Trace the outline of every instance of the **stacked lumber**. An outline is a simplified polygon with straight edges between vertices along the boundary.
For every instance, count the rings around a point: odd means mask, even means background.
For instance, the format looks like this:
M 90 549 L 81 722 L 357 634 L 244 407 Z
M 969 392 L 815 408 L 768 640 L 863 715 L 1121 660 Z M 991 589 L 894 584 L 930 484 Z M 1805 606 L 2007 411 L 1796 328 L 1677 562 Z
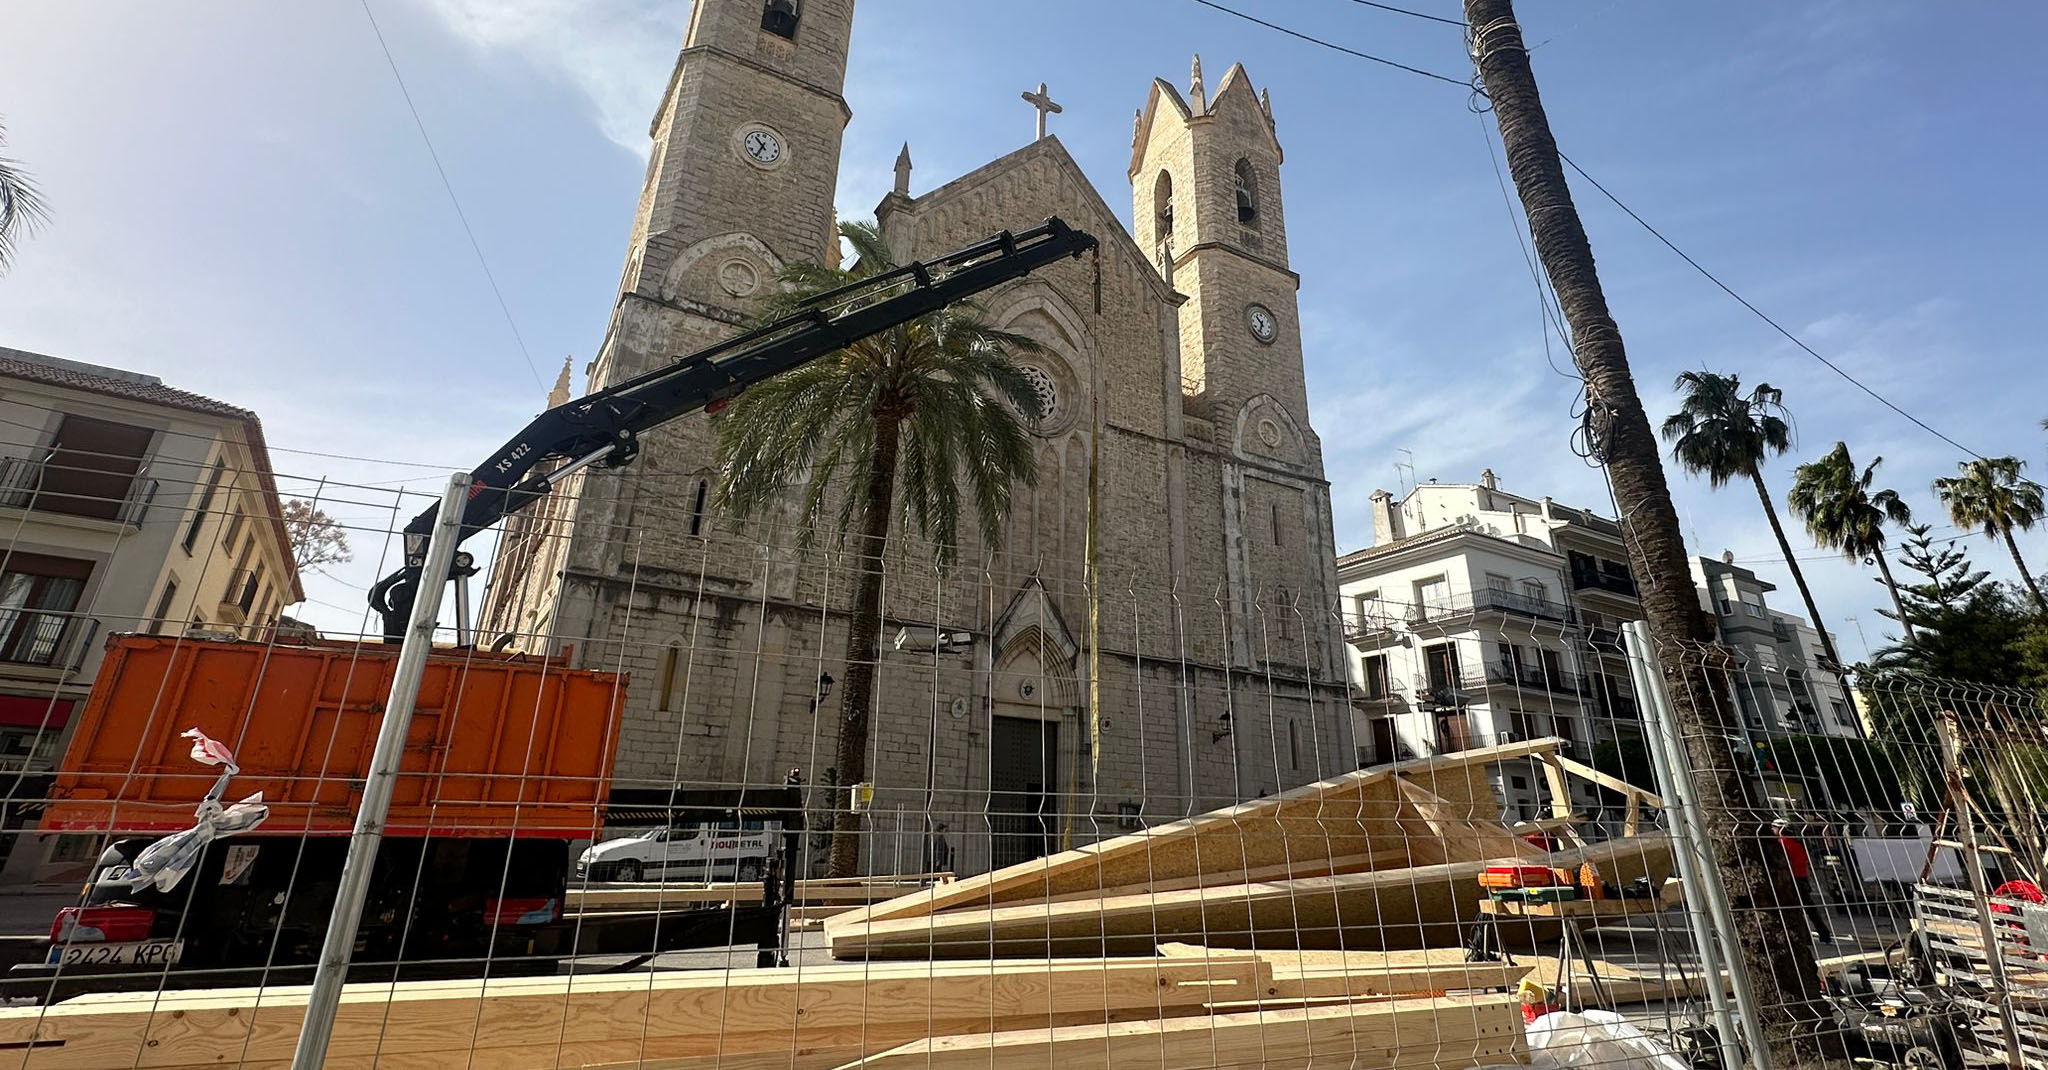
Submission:
M 688 1070 L 823 1070 L 855 1066 L 1044 1066 L 1049 1055 L 1104 1066 L 1256 1065 L 1262 1052 L 1275 1066 L 1356 1053 L 1374 1065 L 1451 1068 L 1514 1060 L 1522 1033 L 1513 998 L 1505 995 L 1393 1000 L 1315 999 L 1281 993 L 1271 960 L 1246 953 L 1181 949 L 1181 954 L 1140 959 L 922 963 L 349 986 L 340 1007 L 327 1066 L 333 1070 L 542 1070 L 626 1066 Z M 20 1070 L 217 1067 L 284 1070 L 303 1020 L 307 988 L 293 988 L 94 995 L 49 1007 L 0 1010 L 0 1042 Z M 1432 976 L 1424 965 L 1422 984 L 1461 980 L 1448 964 Z
M 1575 824 L 1568 784 L 1574 775 L 1631 791 L 1631 815 L 1662 800 L 1558 755 L 1561 739 L 1546 738 L 1381 766 L 840 914 L 824 922 L 832 954 L 841 959 L 1143 954 L 1158 943 L 1181 941 L 1213 947 L 1372 950 L 1458 946 L 1480 911 L 1476 877 L 1489 864 L 1523 859 L 1574 869 L 1590 863 L 1613 885 L 1645 877 L 1658 885 L 1670 874 L 1670 844 L 1661 834 L 1641 834 L 1547 853 L 1502 824 L 1489 777 L 1490 766 L 1520 760 L 1540 766 L 1552 794 L 1554 827 Z M 1556 922 L 1530 921 L 1532 939 L 1555 933 Z

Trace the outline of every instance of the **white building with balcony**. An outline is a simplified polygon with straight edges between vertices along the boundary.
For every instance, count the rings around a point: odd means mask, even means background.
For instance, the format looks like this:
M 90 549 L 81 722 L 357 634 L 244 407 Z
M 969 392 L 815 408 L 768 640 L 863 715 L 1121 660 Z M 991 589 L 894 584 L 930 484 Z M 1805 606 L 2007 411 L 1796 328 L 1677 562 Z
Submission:
M 1619 624 L 1642 616 L 1617 524 L 1587 511 L 1503 491 L 1489 469 L 1476 484 L 1421 484 L 1398 501 L 1385 491 L 1375 493 L 1375 545 L 1338 558 L 1354 678 L 1359 684 L 1353 725 L 1363 765 L 1553 734 L 1581 759 L 1638 716 L 1619 642 Z M 1505 771 L 1497 780 L 1509 816 L 1536 817 L 1544 794 L 1537 773 Z M 1597 810 L 1598 798 L 1586 787 L 1581 807 Z
M 1703 607 L 1713 619 L 1719 641 L 1740 654 L 1743 671 L 1737 675 L 1736 706 L 1747 729 L 1766 734 L 1815 734 L 1861 738 L 1866 732 L 1838 673 L 1825 667 L 1819 633 L 1803 618 L 1769 608 L 1765 596 L 1777 587 L 1734 561 L 1731 552 L 1719 559 L 1692 557 L 1692 576 Z
M 181 633 L 192 627 L 258 638 L 283 607 L 304 599 L 260 422 L 249 410 L 166 386 L 156 377 L 0 347 L 0 626 L 0 768 L 13 773 L 0 829 L 29 826 L 48 785 L 47 773 L 69 739 L 72 716 L 91 688 L 108 634 L 119 632 Z M 34 880 L 51 861 L 48 850 L 17 850 L 16 834 L 0 835 L 0 850 L 8 853 L 0 885 Z

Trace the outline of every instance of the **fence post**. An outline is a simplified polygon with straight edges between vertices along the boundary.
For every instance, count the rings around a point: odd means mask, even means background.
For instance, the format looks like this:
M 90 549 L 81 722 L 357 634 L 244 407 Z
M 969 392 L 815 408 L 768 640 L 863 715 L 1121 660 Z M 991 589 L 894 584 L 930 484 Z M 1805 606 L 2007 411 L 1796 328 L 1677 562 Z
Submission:
M 401 644 L 392 683 L 345 860 L 336 902 L 324 940 L 292 1064 L 292 1070 L 319 1070 L 325 1063 L 339 1001 L 383 831 L 425 665 L 432 648 L 438 612 L 458 541 L 470 483 L 467 473 L 452 476 L 440 505 L 408 627 Z
M 2023 1064 L 2023 1056 L 2004 958 L 1997 939 L 1996 925 L 1990 911 L 1990 897 L 1977 841 L 1971 804 L 1963 779 L 1958 718 L 1953 710 L 1942 710 L 1938 717 L 1949 810 L 1956 818 L 1967 874 L 1970 880 L 1981 938 L 1984 942 L 1987 968 L 1993 985 L 2009 1067 L 2018 1070 Z
M 1657 665 L 1650 660 L 1650 642 L 1646 623 L 1629 621 L 1623 628 L 1631 677 L 1647 729 L 1645 742 L 1665 805 L 1665 815 L 1682 889 L 1691 894 L 1707 883 L 1700 862 L 1703 854 L 1695 852 L 1681 800 L 1689 793 L 1681 791 L 1663 745 L 1661 717 L 1662 680 Z M 1701 895 L 1697 910 L 1692 903 L 1681 907 L 1699 954 L 1703 980 L 1714 1019 L 1723 1068 L 1735 1068 L 1743 1065 L 1736 1023 L 1721 981 L 1722 955 Z

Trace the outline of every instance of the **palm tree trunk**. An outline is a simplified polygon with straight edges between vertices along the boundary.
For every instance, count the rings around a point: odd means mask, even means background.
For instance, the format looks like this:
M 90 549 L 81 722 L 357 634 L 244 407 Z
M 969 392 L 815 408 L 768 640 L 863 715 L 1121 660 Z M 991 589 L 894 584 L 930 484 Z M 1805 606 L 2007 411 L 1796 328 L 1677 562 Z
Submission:
M 1821 999 L 1813 955 L 1787 860 L 1767 828 L 1768 812 L 1749 800 L 1755 786 L 1737 765 L 1731 740 L 1740 738 L 1728 675 L 1710 652 L 1711 626 L 1700 608 L 1653 431 L 1633 382 L 1623 341 L 1604 299 L 1591 249 L 1571 195 L 1509 0 L 1464 0 L 1474 51 L 1537 250 L 1572 332 L 1576 357 L 1596 419 L 1596 439 L 1627 534 L 1647 623 L 1660 651 L 1674 717 L 1686 744 L 1711 850 L 1735 915 L 1737 962 L 1764 997 L 1759 1016 L 1775 1066 L 1789 1067 L 1840 1054 L 1838 1031 L 1819 1027 L 1832 1019 Z
M 1894 606 L 1896 615 L 1904 630 L 1906 640 L 1911 641 L 1917 640 L 1917 634 L 1907 615 L 1895 581 L 1891 572 L 1884 549 L 1881 545 L 1875 555 L 1884 582 Z
M 902 416 L 886 410 L 877 414 L 872 468 L 864 488 L 862 529 L 856 547 L 860 576 L 854 595 L 845 653 L 844 687 L 835 759 L 839 786 L 857 785 L 865 780 L 867 751 L 876 669 L 880 654 L 880 624 L 885 552 L 892 515 Z M 859 875 L 862 815 L 851 810 L 848 796 L 836 799 L 830 859 L 830 876 L 847 877 Z
M 1751 476 L 1767 519 L 1807 611 L 1808 617 L 1819 637 L 1823 653 L 1830 665 L 1830 671 L 1839 672 L 1842 664 L 1797 560 L 1776 512 L 1773 500 L 1759 471 L 1752 471 Z
M 2012 533 L 2012 529 L 2008 526 L 2002 529 L 2002 536 L 2015 565 L 2022 582 L 2030 592 L 2038 610 L 2048 613 L 2048 601 L 2044 601 L 2043 593 L 2026 565 Z

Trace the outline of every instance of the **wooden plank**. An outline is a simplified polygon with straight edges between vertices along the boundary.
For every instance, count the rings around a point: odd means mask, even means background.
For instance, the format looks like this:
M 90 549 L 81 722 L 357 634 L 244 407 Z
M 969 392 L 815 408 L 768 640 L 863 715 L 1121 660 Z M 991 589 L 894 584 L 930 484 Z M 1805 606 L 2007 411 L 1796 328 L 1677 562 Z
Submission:
M 1481 810 L 1474 794 L 1485 780 L 1483 767 L 1501 761 L 1555 751 L 1562 740 L 1542 738 L 1376 767 L 1068 851 L 892 900 L 831 920 L 826 928 L 923 916 L 960 908 L 982 909 L 1086 891 L 1098 891 L 1326 857 L 1335 858 L 1404 845 L 1409 838 L 1395 819 L 1403 803 L 1391 782 L 1399 775 L 1465 809 L 1468 820 Z M 1495 813 L 1478 815 L 1491 822 Z
M 746 882 L 609 884 L 568 888 L 565 900 L 567 910 L 586 912 L 605 910 L 641 909 L 723 903 L 759 903 L 765 896 L 761 881 Z M 926 883 L 891 880 L 821 883 L 809 881 L 797 881 L 795 901 L 802 904 L 855 906 L 884 901 L 931 886 Z
M 1661 796 L 1597 769 L 1557 754 L 1551 759 L 1561 768 L 1601 786 L 1627 796 L 1632 802 L 1643 803 L 1662 810 L 1665 804 Z
M 1331 951 L 1297 950 L 1255 952 L 1272 971 L 1271 991 L 1276 998 L 1319 998 L 1337 996 L 1400 996 L 1464 990 L 1512 988 L 1537 968 L 1539 962 L 1526 957 L 1519 965 L 1503 962 L 1467 962 L 1462 947 L 1398 951 Z M 1213 955 L 1242 954 L 1190 944 L 1170 943 L 1159 946 L 1161 954 L 1171 958 L 1201 959 Z
M 1271 1067 L 1331 1065 L 1409 1070 L 1440 1067 L 1462 1070 L 1481 1063 L 1521 1062 L 1525 1047 L 1519 1007 L 1513 996 L 1453 997 L 1261 1011 L 1190 1018 L 922 1040 L 847 1065 L 868 1070 L 1181 1070 L 1190 1067 Z
M 834 956 L 892 958 L 1140 954 L 1162 941 L 1185 941 L 1217 947 L 1388 949 L 1459 945 L 1467 925 L 1479 917 L 1477 877 L 1490 858 L 1436 865 L 1158 893 L 1118 893 L 1076 902 L 1030 903 L 849 925 L 843 915 L 826 923 Z M 1544 854 L 1546 864 L 1575 867 L 1590 860 L 1611 880 L 1626 883 L 1641 875 L 1660 882 L 1670 871 L 1670 845 L 1664 838 L 1647 836 Z
M 1544 755 L 1540 760 L 1551 805 L 1553 818 L 1570 818 L 1575 810 L 1571 796 L 1570 786 L 1557 754 Z
M 1403 780 L 1398 784 L 1404 798 L 1419 814 L 1428 831 L 1442 846 L 1446 861 L 1472 861 L 1482 859 L 1546 858 L 1549 853 L 1496 824 L 1490 825 L 1475 822 L 1457 812 L 1453 804 L 1416 784 Z
M 349 986 L 343 997 L 331 1050 L 335 1059 L 438 1055 L 472 1069 L 540 1065 L 544 1057 L 575 1065 L 647 1058 L 790 1053 L 807 1048 L 855 1049 L 855 1056 L 944 1030 L 1044 1027 L 1073 1022 L 1197 1012 L 1207 1003 L 1270 996 L 1269 969 L 1252 955 L 1217 955 L 1205 961 L 1149 959 L 878 965 Z M 107 1067 L 170 1068 L 289 1061 L 303 1017 L 307 987 L 254 990 L 147 993 L 148 998 L 0 1010 L 0 1046 L 26 1046 L 18 1070 L 102 1070 Z
M 1143 890 L 1154 892 L 1186 890 L 1201 887 L 1213 887 L 1371 870 L 1393 864 L 1408 865 L 1411 854 L 1411 847 L 1400 846 L 1357 855 L 1296 861 L 1250 870 L 1242 870 L 1148 882 Z M 1103 895 L 1101 889 L 1052 897 L 1044 901 L 1053 903 L 1097 900 Z

